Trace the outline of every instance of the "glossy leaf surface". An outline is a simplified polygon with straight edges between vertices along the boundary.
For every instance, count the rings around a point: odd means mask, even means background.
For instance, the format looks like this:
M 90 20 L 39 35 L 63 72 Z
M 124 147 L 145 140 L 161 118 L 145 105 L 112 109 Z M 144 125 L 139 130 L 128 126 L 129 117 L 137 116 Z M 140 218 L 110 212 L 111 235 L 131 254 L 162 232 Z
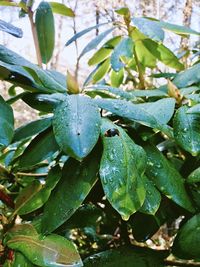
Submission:
M 7 146 L 11 141 L 13 137 L 14 133 L 14 120 L 13 111 L 11 107 L 6 103 L 4 99 L 0 96 L 0 146 Z
M 171 199 L 177 204 L 191 212 L 194 212 L 194 209 L 191 203 L 191 201 L 189 197 L 185 188 L 184 181 L 180 174 L 174 167 L 157 148 L 152 146 L 147 146 L 149 147 L 145 147 L 145 152 L 146 150 L 148 160 L 147 162 L 147 166 L 146 173 L 147 177 L 153 181 L 160 191 L 166 195 L 167 197 Z
M 174 241 L 174 243 L 172 249 L 173 254 L 178 257 L 185 259 L 194 259 L 199 260 L 200 258 L 200 247 L 196 244 L 199 244 L 200 240 L 200 214 L 198 214 L 194 216 L 183 225 L 180 229 Z
M 98 108 L 92 101 L 90 98 L 80 95 L 71 95 L 66 98 L 54 111 L 53 128 L 56 140 L 63 151 L 69 155 L 78 159 L 82 159 L 89 154 L 96 143 L 98 139 L 100 132 L 100 114 Z
M 100 176 L 105 194 L 107 198 L 111 204 L 120 214 L 124 220 L 128 220 L 129 217 L 141 207 L 144 201 L 145 197 L 145 189 L 143 179 L 143 175 L 145 170 L 146 164 L 146 156 L 144 151 L 141 146 L 136 145 L 123 129 L 119 127 L 111 122 L 107 120 L 103 120 L 101 132 L 101 136 L 103 140 L 103 146 L 104 148 L 100 168 Z M 108 136 L 110 132 L 114 132 L 112 136 Z
M 20 157 L 19 165 L 24 168 L 30 166 L 32 166 L 52 156 L 55 152 L 59 150 L 59 148 L 57 144 L 51 128 L 50 128 L 41 133 L 34 138 L 25 150 L 23 154 Z
M 140 248 L 132 247 L 121 247 L 119 248 L 105 251 L 91 256 L 84 260 L 84 266 L 87 267 L 94 267 L 92 266 L 101 267 L 134 267 L 132 266 L 141 267 L 146 267 L 150 266 L 159 267 L 163 267 L 164 265 L 162 262 L 164 257 L 167 255 L 161 251 L 159 255 L 159 253 L 149 249 Z
M 73 159 L 69 159 L 65 164 L 62 173 L 62 177 L 61 179 L 53 191 L 49 199 L 44 208 L 44 212 L 42 220 L 42 232 L 46 234 L 52 232 L 72 216 L 74 213 L 80 206 L 92 188 L 95 183 L 97 179 L 97 174 L 99 166 L 99 158 L 96 154 L 92 152 L 90 156 L 81 163 Z
M 186 106 L 179 108 L 176 113 L 174 119 L 174 136 L 176 140 L 177 143 L 184 149 L 189 152 L 193 155 L 197 155 L 200 151 L 200 123 L 199 125 L 200 119 L 200 114 L 194 113 L 193 114 L 187 113 L 188 108 Z
M 51 6 L 48 2 L 42 1 L 44 2 L 41 2 L 36 11 L 35 23 L 37 32 L 38 39 L 42 61 L 44 64 L 48 63 L 52 56 L 54 48 L 54 44 L 55 40 L 54 41 L 55 36 L 54 21 L 53 13 L 52 12 Z

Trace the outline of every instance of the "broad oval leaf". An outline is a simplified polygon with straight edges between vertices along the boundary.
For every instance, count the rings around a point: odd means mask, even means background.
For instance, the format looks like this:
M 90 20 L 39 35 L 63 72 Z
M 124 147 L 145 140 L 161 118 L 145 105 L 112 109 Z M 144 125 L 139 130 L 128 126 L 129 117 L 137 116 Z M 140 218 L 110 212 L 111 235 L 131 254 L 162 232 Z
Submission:
M 81 95 L 70 95 L 59 105 L 57 107 L 54 112 L 53 124 L 53 128 L 56 140 L 63 151 L 69 155 L 79 160 L 85 157 L 90 153 L 97 141 L 99 137 L 100 131 L 100 125 L 101 121 L 100 118 L 100 114 L 98 108 L 92 100 L 88 97 Z
M 152 180 L 160 191 L 164 194 L 170 199 L 180 206 L 191 212 L 194 212 L 194 209 L 192 205 L 191 201 L 185 188 L 184 181 L 184 180 L 179 173 L 174 167 L 156 147 L 152 146 L 146 146 L 145 149 L 148 158 L 146 172 L 147 177 Z
M 95 254 L 89 257 L 84 260 L 84 266 L 87 267 L 123 267 L 134 267 L 132 266 L 139 267 L 164 267 L 163 259 L 168 255 L 165 251 L 161 251 L 159 252 L 151 249 L 135 247 L 135 246 L 131 247 L 123 246 L 125 247 L 121 247 L 110 250 L 104 251 L 97 254 Z
M 37 32 L 38 39 L 42 61 L 44 64 L 48 63 L 52 56 L 54 48 L 54 44 L 55 40 L 54 41 L 55 36 L 54 21 L 54 19 L 52 11 L 51 6 L 48 2 L 42 1 L 38 7 L 36 11 L 35 23 Z
M 194 216 L 183 225 L 178 232 L 173 244 L 172 251 L 174 255 L 180 258 L 187 259 L 199 260 L 200 258 L 200 248 L 198 245 L 200 241 L 200 214 L 198 214 Z
M 89 67 L 90 66 L 98 64 L 105 60 L 107 58 L 108 58 L 111 53 L 113 49 L 104 47 L 101 48 L 92 56 L 88 62 Z
M 97 174 L 99 167 L 99 151 L 96 152 L 94 151 L 81 163 L 73 159 L 69 159 L 65 164 L 63 168 L 62 175 L 61 179 L 53 191 L 48 201 L 44 207 L 44 211 L 42 219 L 42 232 L 45 234 L 52 232 L 72 216 L 74 213 L 80 206 L 90 191 L 97 180 Z
M 177 143 L 184 149 L 189 152 L 193 155 L 195 155 L 199 154 L 200 150 L 200 114 L 196 113 L 187 113 L 188 109 L 186 106 L 182 106 L 184 107 L 179 108 L 176 113 L 174 117 L 174 136 Z
M 8 33 L 18 38 L 22 38 L 23 34 L 22 30 L 20 28 L 13 26 L 13 25 L 2 20 L 0 20 L 0 31 L 3 31 Z
M 0 146 L 7 146 L 11 141 L 13 137 L 14 133 L 14 120 L 13 111 L 12 109 L 0 95 Z
M 60 149 L 59 148 L 56 142 L 53 132 L 51 128 L 49 130 L 49 128 L 37 135 L 31 142 L 20 157 L 19 160 L 19 164 L 20 168 L 25 168 L 31 166 L 33 166 L 42 161 L 50 157 L 56 152 Z
M 83 266 L 79 255 L 75 247 L 72 242 L 61 236 L 56 235 L 52 235 L 45 237 L 34 236 L 30 236 L 26 234 L 15 234 L 14 236 L 7 240 L 6 244 L 10 249 L 16 250 L 20 252 L 32 263 L 38 266 L 51 267 L 64 267 L 70 266 L 79 267 Z
M 145 198 L 145 189 L 143 179 L 143 175 L 145 170 L 146 164 L 146 155 L 144 150 L 139 146 L 135 144 L 122 128 L 118 126 L 107 120 L 103 120 L 101 132 L 101 136 L 103 140 L 103 146 L 104 148 L 100 168 L 100 176 L 105 194 L 108 200 L 111 204 L 120 214 L 124 220 L 128 220 L 130 216 L 140 208 L 144 202 Z M 113 135 L 109 132 L 113 131 Z

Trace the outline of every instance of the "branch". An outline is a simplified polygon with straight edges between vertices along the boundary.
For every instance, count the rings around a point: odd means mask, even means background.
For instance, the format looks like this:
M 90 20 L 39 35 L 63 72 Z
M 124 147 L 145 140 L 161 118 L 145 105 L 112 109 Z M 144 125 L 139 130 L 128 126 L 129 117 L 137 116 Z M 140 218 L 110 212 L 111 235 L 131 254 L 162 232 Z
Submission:
M 33 20 L 33 11 L 30 9 L 29 8 L 28 15 L 31 26 L 32 34 L 34 42 L 36 53 L 38 64 L 41 68 L 42 66 L 42 59 L 41 55 L 40 50 L 38 39 L 38 37 L 34 21 Z

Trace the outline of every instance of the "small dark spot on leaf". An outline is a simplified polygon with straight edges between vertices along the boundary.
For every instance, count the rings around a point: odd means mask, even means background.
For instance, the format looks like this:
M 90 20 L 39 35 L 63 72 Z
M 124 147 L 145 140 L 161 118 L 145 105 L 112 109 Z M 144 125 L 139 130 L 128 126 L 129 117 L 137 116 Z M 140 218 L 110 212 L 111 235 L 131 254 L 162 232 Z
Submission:
M 77 135 L 80 135 L 80 132 L 78 132 Z
M 107 130 L 104 135 L 107 137 L 113 137 L 117 135 L 119 136 L 119 130 L 114 128 Z

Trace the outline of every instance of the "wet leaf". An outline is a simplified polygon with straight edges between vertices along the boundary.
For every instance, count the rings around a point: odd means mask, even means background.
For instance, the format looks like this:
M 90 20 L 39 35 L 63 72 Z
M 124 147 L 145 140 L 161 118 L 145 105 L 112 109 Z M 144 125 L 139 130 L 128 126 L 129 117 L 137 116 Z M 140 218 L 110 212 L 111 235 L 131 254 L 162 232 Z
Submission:
M 49 199 L 44 208 L 44 212 L 42 220 L 42 231 L 44 234 L 49 233 L 53 231 L 70 218 L 74 213 L 80 206 L 96 182 L 97 178 L 97 174 L 99 166 L 99 157 L 94 150 L 82 163 L 70 158 L 65 164 L 62 173 L 62 177 L 61 179 L 53 191 Z
M 177 143 L 184 149 L 189 152 L 193 155 L 195 155 L 199 154 L 200 150 L 200 123 L 199 125 L 200 119 L 200 114 L 194 113 L 187 113 L 188 109 L 186 106 L 182 106 L 184 107 L 179 108 L 176 113 L 174 117 L 174 136 Z
M 156 101 L 152 103 L 134 104 L 128 101 L 123 100 L 103 99 L 95 99 L 95 101 L 100 107 L 113 113 L 119 116 L 130 120 L 131 121 L 135 121 L 141 124 L 154 128 L 158 129 L 165 132 L 170 135 L 171 135 L 169 128 L 166 124 L 171 118 L 173 114 L 175 105 L 175 100 L 171 98 L 167 98 L 169 99 L 164 99 Z
M 69 155 L 79 160 L 85 157 L 90 153 L 97 141 L 99 137 L 100 131 L 100 114 L 98 108 L 89 97 L 86 97 L 82 95 L 72 95 L 67 97 L 60 105 L 58 105 L 54 112 L 53 124 L 53 128 L 56 140 L 63 151 Z
M 103 142 L 103 146 L 104 148 L 100 168 L 100 176 L 105 194 L 108 200 L 111 204 L 120 214 L 124 220 L 128 220 L 129 217 L 141 207 L 145 199 L 145 191 L 143 179 L 143 175 L 145 170 L 146 164 L 146 156 L 144 151 L 141 146 L 136 145 L 123 129 L 119 127 L 111 122 L 107 120 L 103 120 L 102 124 L 101 135 Z M 112 129 L 113 134 L 115 129 L 116 134 L 109 136 L 109 133 Z
M 156 188 L 151 180 L 150 180 L 145 176 L 143 177 L 146 191 L 146 195 L 145 200 L 141 208 L 140 207 L 140 212 L 142 212 L 146 214 L 154 215 L 157 211 L 160 205 L 161 200 L 161 196 L 159 192 Z
M 148 159 L 147 164 L 146 174 L 148 178 L 152 180 L 160 191 L 164 194 L 170 199 L 180 206 L 191 212 L 194 212 L 194 209 L 191 203 L 191 201 L 185 188 L 184 181 L 180 174 L 174 167 L 156 147 L 152 146 L 146 146 L 145 149 L 147 156 Z

